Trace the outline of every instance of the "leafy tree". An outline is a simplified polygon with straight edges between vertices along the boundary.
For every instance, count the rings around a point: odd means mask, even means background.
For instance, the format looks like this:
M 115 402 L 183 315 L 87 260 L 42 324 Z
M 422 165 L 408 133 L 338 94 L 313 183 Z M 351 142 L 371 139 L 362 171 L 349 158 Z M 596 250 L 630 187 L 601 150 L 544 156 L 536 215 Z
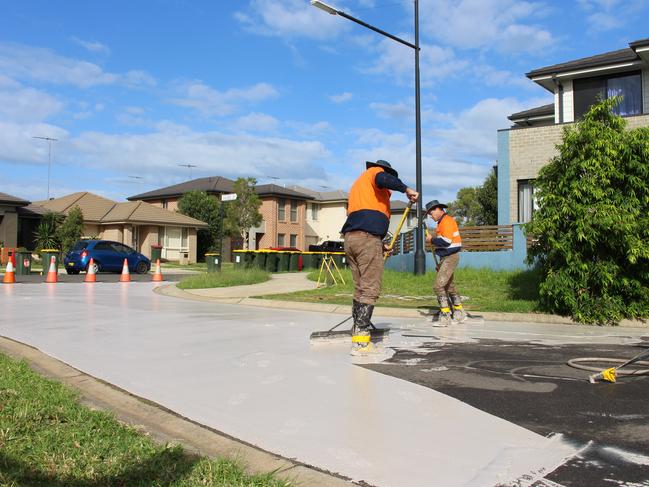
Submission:
M 468 226 L 472 226 L 476 225 L 479 211 L 479 205 L 477 197 L 478 188 L 472 187 L 466 187 L 460 189 L 457 193 L 456 200 L 450 203 L 448 211 L 453 216 L 454 216 L 460 225 Z
M 226 211 L 225 232 L 233 236 L 241 236 L 244 243 L 244 250 L 249 248 L 248 237 L 250 229 L 259 225 L 262 220 L 262 215 L 258 212 L 262 203 L 254 188 L 257 182 L 255 178 L 238 178 L 234 184 L 234 190 L 237 195 L 237 199 L 233 202 L 226 205 Z
M 45 249 L 59 249 L 60 243 L 57 232 L 58 225 L 60 225 L 61 217 L 58 213 L 52 212 L 47 212 L 42 217 L 34 233 L 34 235 L 38 251 Z
M 68 213 L 68 214 L 56 230 L 56 236 L 59 243 L 61 252 L 65 255 L 80 238 L 83 234 L 84 224 L 84 220 L 82 211 L 79 206 L 74 206 Z
M 649 317 L 649 127 L 625 131 L 626 121 L 612 113 L 617 100 L 613 98 L 593 106 L 580 123 L 564 129 L 562 144 L 557 147 L 560 154 L 541 170 L 534 184 L 540 205 L 526 229 L 538 239 L 530 254 L 530 260 L 538 263 L 543 277 L 539 292 L 546 310 L 570 316 L 578 322 L 615 324 L 624 318 Z
M 203 191 L 196 190 L 185 193 L 182 198 L 178 201 L 178 211 L 182 214 L 203 221 L 210 226 L 206 229 L 200 229 L 197 233 L 197 250 L 198 258 L 201 260 L 205 253 L 211 250 L 215 250 L 217 245 L 221 222 L 219 212 L 221 203 L 214 197 Z
M 459 224 L 465 226 L 488 225 L 497 225 L 497 177 L 495 171 L 491 171 L 484 182 L 482 186 L 461 188 L 457 193 L 456 200 L 449 204 L 449 213 L 457 219 Z
M 479 208 L 477 213 L 476 220 L 478 225 L 497 225 L 498 213 L 498 201 L 497 178 L 496 171 L 492 170 L 481 187 L 477 188 L 476 194 L 476 198 Z

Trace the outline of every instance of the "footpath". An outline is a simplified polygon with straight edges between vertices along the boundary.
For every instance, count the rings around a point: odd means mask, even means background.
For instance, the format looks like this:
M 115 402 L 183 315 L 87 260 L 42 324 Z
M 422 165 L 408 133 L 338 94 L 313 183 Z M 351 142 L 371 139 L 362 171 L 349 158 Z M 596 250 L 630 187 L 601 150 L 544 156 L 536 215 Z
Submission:
M 351 314 L 351 305 L 301 302 L 296 301 L 265 299 L 259 296 L 288 293 L 316 289 L 316 283 L 308 279 L 306 273 L 280 273 L 272 275 L 269 281 L 257 284 L 218 288 L 184 290 L 178 289 L 174 283 L 154 288 L 155 292 L 163 295 L 198 301 L 211 301 L 223 303 L 271 308 L 321 312 L 343 314 L 347 315 Z M 473 311 L 469 310 L 469 314 L 478 315 L 486 321 L 580 325 L 569 318 L 557 315 L 538 313 L 516 313 Z M 378 305 L 374 311 L 374 316 L 409 318 L 420 318 L 429 316 L 429 310 L 410 308 L 385 307 Z M 638 320 L 622 320 L 619 326 L 641 328 L 649 327 L 649 323 Z M 435 307 L 433 302 L 430 307 Z

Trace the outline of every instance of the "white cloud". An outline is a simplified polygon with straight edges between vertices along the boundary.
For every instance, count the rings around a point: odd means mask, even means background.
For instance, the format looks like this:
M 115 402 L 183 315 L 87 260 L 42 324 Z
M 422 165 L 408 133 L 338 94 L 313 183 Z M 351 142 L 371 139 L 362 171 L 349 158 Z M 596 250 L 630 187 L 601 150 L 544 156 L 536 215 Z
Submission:
M 96 41 L 86 41 L 73 36 L 71 40 L 82 47 L 91 52 L 96 53 L 106 54 L 106 55 L 110 54 L 110 49 L 105 45 L 100 42 Z
M 170 99 L 169 101 L 177 105 L 193 108 L 206 116 L 222 116 L 229 115 L 237 111 L 239 104 L 244 103 L 252 103 L 278 97 L 279 95 L 278 91 L 271 85 L 266 83 L 259 83 L 250 87 L 244 88 L 236 88 L 225 91 L 218 91 L 199 81 L 183 84 L 180 89 L 182 97 Z
M 375 63 L 363 71 L 373 74 L 384 74 L 392 77 L 402 82 L 408 81 L 414 77 L 414 55 L 412 49 L 387 39 L 383 39 L 376 45 L 379 55 Z M 434 81 L 456 74 L 464 72 L 469 65 L 468 61 L 456 58 L 453 49 L 433 45 L 421 44 L 420 63 L 420 77 L 422 84 L 428 85 Z
M 319 121 L 314 123 L 310 123 L 295 121 L 288 121 L 284 124 L 289 128 L 293 129 L 298 136 L 311 138 L 312 137 L 317 137 L 333 130 L 332 125 L 326 121 Z
M 408 106 L 405 102 L 395 103 L 387 103 L 373 102 L 368 106 L 382 118 L 401 119 L 414 120 L 414 104 Z
M 595 33 L 603 32 L 621 28 L 627 25 L 629 18 L 636 15 L 647 15 L 646 11 L 648 4 L 646 0 L 578 0 L 579 5 L 583 11 L 588 12 L 587 20 L 589 25 L 589 30 Z
M 40 122 L 57 113 L 63 108 L 63 103 L 56 98 L 44 92 L 31 88 L 22 87 L 8 78 L 0 78 L 0 120 L 22 123 L 29 122 Z
M 348 28 L 347 22 L 343 22 L 336 16 L 330 15 L 311 6 L 309 2 L 304 0 L 251 0 L 248 11 L 240 11 L 235 14 L 235 18 L 249 31 L 262 35 L 273 36 L 289 39 L 303 37 L 322 40 L 331 38 Z
M 0 42 L 0 72 L 15 79 L 36 81 L 54 84 L 69 84 L 84 88 L 99 85 L 124 84 L 131 87 L 143 85 L 150 86 L 155 83 L 154 79 L 143 71 L 135 70 L 130 71 L 125 74 L 118 74 L 106 72 L 98 65 L 85 61 L 61 56 L 49 49 L 29 46 L 14 43 Z
M 344 103 L 351 100 L 353 97 L 352 93 L 348 92 L 343 92 L 343 93 L 331 95 L 329 98 L 332 102 L 340 104 L 340 103 Z
M 251 113 L 241 117 L 234 122 L 234 127 L 240 130 L 251 132 L 274 132 L 279 127 L 279 122 L 276 118 L 266 114 L 260 113 Z
M 52 161 L 58 160 L 58 148 L 68 137 L 68 132 L 61 128 L 50 124 L 42 123 L 20 123 L 0 121 L 0 161 L 37 164 L 47 164 L 48 160 L 48 145 L 47 141 L 34 139 L 33 136 L 38 136 L 51 137 L 59 140 L 57 142 L 52 142 Z
M 547 10 L 543 3 L 531 1 L 500 0 L 423 0 L 421 7 L 422 28 L 425 34 L 451 46 L 464 49 L 485 48 L 506 52 L 538 52 L 554 43 L 551 34 L 542 27 L 524 23 L 525 20 L 534 19 L 544 15 Z

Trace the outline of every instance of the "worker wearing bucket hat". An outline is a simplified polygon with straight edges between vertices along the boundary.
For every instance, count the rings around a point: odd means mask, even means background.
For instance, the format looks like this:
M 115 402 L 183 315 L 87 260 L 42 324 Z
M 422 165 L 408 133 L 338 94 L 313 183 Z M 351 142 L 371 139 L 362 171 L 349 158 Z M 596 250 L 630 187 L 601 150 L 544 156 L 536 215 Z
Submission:
M 448 206 L 436 200 L 432 200 L 425 205 L 426 212 L 437 224 L 436 235 L 427 234 L 425 241 L 433 247 L 433 251 L 440 260 L 434 285 L 434 290 L 440 309 L 438 326 L 447 326 L 453 322 L 458 323 L 466 320 L 467 316 L 463 308 L 460 296 L 455 286 L 454 279 L 454 272 L 459 262 L 459 257 L 462 246 L 459 228 L 454 218 L 445 211 Z M 454 308 L 451 315 L 451 304 Z
M 352 355 L 362 355 L 374 351 L 370 339 L 371 318 L 375 304 L 379 296 L 383 270 L 383 253 L 388 249 L 382 242 L 388 231 L 390 219 L 390 199 L 391 191 L 398 191 L 406 194 L 410 202 L 416 202 L 419 196 L 418 192 L 410 188 L 399 179 L 397 171 L 386 160 L 377 160 L 376 162 L 366 161 L 366 169 L 354 183 L 349 193 L 347 219 L 341 231 L 344 235 L 344 246 L 354 283 L 352 314 L 354 323 L 352 335 Z

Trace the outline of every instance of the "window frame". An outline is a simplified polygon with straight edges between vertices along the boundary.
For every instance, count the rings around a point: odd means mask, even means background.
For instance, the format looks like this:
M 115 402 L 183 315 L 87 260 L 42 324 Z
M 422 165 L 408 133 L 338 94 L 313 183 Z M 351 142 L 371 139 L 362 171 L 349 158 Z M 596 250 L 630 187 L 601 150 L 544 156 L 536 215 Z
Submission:
M 293 223 L 297 223 L 298 221 L 298 209 L 299 209 L 297 200 L 290 199 L 290 222 Z
M 297 234 L 290 234 L 289 237 L 289 247 L 297 248 Z
M 277 246 L 280 247 L 284 247 L 285 245 L 285 235 L 287 234 L 282 233 L 278 233 L 277 236 Z
M 284 198 L 278 198 L 278 208 L 277 217 L 278 221 L 286 222 L 286 199 Z
M 535 196 L 534 183 L 535 179 L 521 179 L 517 181 L 517 223 L 528 223 L 531 219 L 533 215 L 537 208 L 537 204 Z M 524 210 L 521 206 L 522 199 L 521 198 L 521 191 L 523 188 L 523 186 L 530 186 L 531 192 L 529 203 L 530 204 L 529 219 L 525 220 Z
M 603 96 L 603 100 L 608 99 L 608 93 L 609 89 L 608 84 L 609 80 L 635 76 L 639 76 L 639 112 L 622 115 L 623 117 L 643 115 L 644 111 L 643 72 L 640 70 L 634 70 L 621 73 L 609 74 L 609 75 L 578 78 L 573 80 L 573 116 L 575 120 L 581 119 L 584 115 L 597 100 L 589 104 L 585 111 L 581 113 L 577 112 L 578 104 L 580 109 L 582 104 L 577 101 L 578 95 L 582 90 L 577 89 L 580 83 L 593 83 L 598 81 L 603 83 L 602 90 Z

